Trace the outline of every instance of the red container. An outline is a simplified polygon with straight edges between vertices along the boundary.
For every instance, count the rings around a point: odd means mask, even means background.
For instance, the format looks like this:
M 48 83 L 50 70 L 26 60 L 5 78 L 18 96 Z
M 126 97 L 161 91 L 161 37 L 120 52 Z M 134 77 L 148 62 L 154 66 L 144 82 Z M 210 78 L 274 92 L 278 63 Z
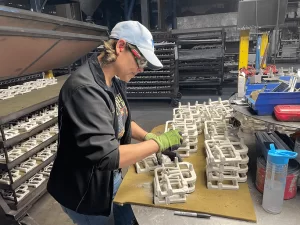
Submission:
M 286 200 L 294 198 L 297 194 L 297 182 L 300 171 L 300 168 L 297 162 L 290 160 L 288 171 L 288 174 L 286 179 L 286 183 L 284 196 L 284 200 Z M 261 156 L 262 157 L 257 158 L 257 162 L 256 183 L 256 187 L 259 192 L 263 193 L 264 189 L 265 176 L 266 168 L 266 163 L 265 159 Z
M 277 119 L 277 120 L 282 121 L 300 121 L 300 105 L 278 105 L 274 107 L 274 113 Z

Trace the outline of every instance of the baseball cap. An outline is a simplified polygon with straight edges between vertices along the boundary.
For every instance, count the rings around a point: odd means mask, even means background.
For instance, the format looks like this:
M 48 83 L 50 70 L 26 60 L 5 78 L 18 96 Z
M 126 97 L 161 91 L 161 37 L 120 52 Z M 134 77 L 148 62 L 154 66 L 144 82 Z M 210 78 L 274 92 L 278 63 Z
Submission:
M 153 37 L 151 33 L 145 26 L 141 24 L 137 21 L 126 21 L 122 22 L 119 22 L 112 30 L 110 36 L 110 38 L 117 39 L 123 39 L 127 41 L 129 43 L 137 47 L 138 49 L 146 59 L 148 63 L 147 65 L 150 69 L 154 70 L 158 70 L 163 68 L 163 66 L 159 59 L 157 57 L 154 52 L 154 44 Z

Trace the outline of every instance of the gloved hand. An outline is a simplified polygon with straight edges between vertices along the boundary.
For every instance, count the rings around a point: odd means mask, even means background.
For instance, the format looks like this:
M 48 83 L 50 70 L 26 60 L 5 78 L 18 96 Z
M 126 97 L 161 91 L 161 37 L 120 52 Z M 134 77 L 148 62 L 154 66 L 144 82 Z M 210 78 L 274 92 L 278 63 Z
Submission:
M 177 157 L 179 162 L 182 162 L 182 159 L 178 153 L 168 150 L 165 150 L 165 151 L 157 153 L 156 155 L 158 160 L 158 162 L 161 166 L 162 162 L 161 154 L 162 156 L 162 154 L 168 156 L 172 162 L 173 161 L 175 160 L 175 157 Z M 156 134 L 152 133 L 148 133 L 144 138 L 145 141 L 151 140 L 152 138 L 156 138 L 157 136 Z
M 148 134 L 144 137 L 144 141 L 147 141 L 152 139 L 153 138 L 157 137 L 157 135 L 153 133 L 146 133 Z
M 174 162 L 176 157 L 177 157 L 179 162 L 183 162 L 182 158 L 181 157 L 178 153 L 173 151 L 165 150 L 166 151 L 162 152 L 162 154 L 168 156 L 172 162 Z M 158 161 L 161 161 L 159 158 Z
M 145 138 L 149 138 L 149 140 L 154 140 L 159 146 L 159 152 L 169 151 L 173 151 L 178 149 L 182 144 L 183 140 L 181 133 L 177 130 L 172 130 L 157 136 L 154 134 L 150 134 L 152 133 L 147 134 Z

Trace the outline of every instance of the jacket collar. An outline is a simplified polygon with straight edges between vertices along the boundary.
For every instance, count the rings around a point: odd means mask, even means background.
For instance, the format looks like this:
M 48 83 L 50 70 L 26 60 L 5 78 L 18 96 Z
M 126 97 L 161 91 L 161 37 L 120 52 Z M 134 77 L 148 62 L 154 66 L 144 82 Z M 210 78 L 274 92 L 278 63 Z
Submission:
M 99 62 L 98 59 L 97 54 L 93 54 L 88 60 L 88 63 L 94 78 L 97 84 L 106 90 L 107 90 L 107 87 L 104 74 L 101 67 Z

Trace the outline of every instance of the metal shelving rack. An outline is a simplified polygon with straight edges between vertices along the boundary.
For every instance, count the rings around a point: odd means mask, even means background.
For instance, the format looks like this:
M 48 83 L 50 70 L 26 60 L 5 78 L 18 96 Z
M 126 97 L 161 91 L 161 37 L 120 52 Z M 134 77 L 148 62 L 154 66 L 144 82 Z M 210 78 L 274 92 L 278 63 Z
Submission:
M 156 54 L 161 61 L 164 66 L 163 69 L 156 71 L 152 71 L 147 69 L 142 73 L 139 74 L 134 78 L 127 84 L 127 95 L 129 99 L 134 98 L 147 97 L 152 99 L 155 98 L 171 98 L 171 102 L 172 106 L 177 106 L 180 98 L 183 96 L 179 93 L 178 70 L 178 51 L 175 37 L 169 33 L 163 32 L 154 32 L 152 33 L 155 43 L 154 45 Z
M 58 138 L 58 134 L 53 134 L 44 141 L 39 142 L 28 151 L 24 150 L 21 155 L 13 159 L 9 157 L 11 151 L 13 151 L 15 147 L 20 149 L 20 144 L 32 139 L 32 137 L 42 133 L 44 131 L 57 124 L 58 119 L 56 115 L 46 122 L 24 132 L 21 132 L 16 136 L 8 138 L 5 130 L 8 126 L 13 125 L 20 124 L 20 120 L 31 117 L 33 114 L 45 112 L 44 110 L 54 106 L 57 103 L 59 91 L 68 76 L 57 77 L 57 84 L 49 86 L 21 95 L 16 96 L 12 98 L 0 101 L 2 109 L 0 112 L 0 130 L 1 134 L 0 141 L 0 154 L 4 155 L 5 160 L 0 160 L 0 169 L 1 175 L 4 171 L 8 173 L 9 181 L 6 183 L 2 181 L 0 183 L 0 215 L 3 210 L 8 219 L 11 218 L 12 223 L 24 217 L 28 209 L 28 206 L 33 204 L 45 193 L 48 179 L 47 175 L 43 175 L 44 181 L 36 187 L 30 187 L 26 190 L 30 191 L 22 198 L 18 200 L 17 193 L 19 188 L 27 184 L 26 182 L 50 164 L 54 159 L 56 155 L 55 151 L 49 158 L 39 161 L 38 159 L 35 167 L 26 172 L 20 172 L 21 176 L 17 179 L 15 179 L 12 171 L 16 171 L 16 167 L 30 159 L 47 147 L 55 143 Z M 4 195 L 8 191 L 12 192 L 13 199 L 9 199 Z
M 42 178 L 51 171 L 51 166 L 47 167 L 55 159 L 55 154 L 58 129 L 56 125 L 58 120 L 56 115 L 57 111 L 56 105 L 60 89 L 68 76 L 58 76 L 56 85 L 52 85 L 4 100 L 0 100 L 0 130 L 1 134 L 0 145 L 0 196 L 0 225 L 31 224 L 36 224 L 30 216 L 26 215 L 32 204 L 39 199 L 42 194 L 46 192 L 47 179 L 34 179 L 41 181 L 37 185 L 33 184 L 32 176 L 38 173 Z M 53 70 L 61 74 L 70 72 L 69 66 L 108 39 L 107 34 L 109 28 L 79 21 L 23 10 L 0 6 L 0 18 L 3 22 L 0 27 L 1 45 L 3 52 L 0 56 L 1 60 L 0 83 L 3 88 L 38 78 L 42 72 Z M 18 46 L 18 53 L 23 60 L 16 59 L 11 51 L 12 46 Z M 26 181 L 30 181 L 30 189 L 23 185 Z M 48 170 L 43 172 L 43 177 L 40 173 L 43 168 Z M 27 121 L 34 121 L 29 125 Z M 22 170 L 24 173 L 17 172 Z M 25 123 L 26 127 L 22 128 Z M 36 160 L 28 160 L 31 158 Z
M 224 83 L 236 82 L 237 81 L 238 69 L 238 55 L 236 54 L 225 53 L 224 60 Z
M 37 74 L 32 74 L 19 77 L 17 77 L 6 79 L 1 79 L 0 77 L 0 86 L 1 88 L 5 88 L 9 86 L 17 85 L 22 83 L 32 81 L 34 80 L 43 78 L 44 74 L 42 73 L 35 73 Z
M 202 29 L 173 30 L 172 33 L 178 36 L 179 56 L 179 84 L 180 88 L 196 88 L 215 89 L 220 94 L 222 94 L 222 87 L 224 76 L 224 64 L 225 42 L 226 34 L 223 29 L 212 28 Z

